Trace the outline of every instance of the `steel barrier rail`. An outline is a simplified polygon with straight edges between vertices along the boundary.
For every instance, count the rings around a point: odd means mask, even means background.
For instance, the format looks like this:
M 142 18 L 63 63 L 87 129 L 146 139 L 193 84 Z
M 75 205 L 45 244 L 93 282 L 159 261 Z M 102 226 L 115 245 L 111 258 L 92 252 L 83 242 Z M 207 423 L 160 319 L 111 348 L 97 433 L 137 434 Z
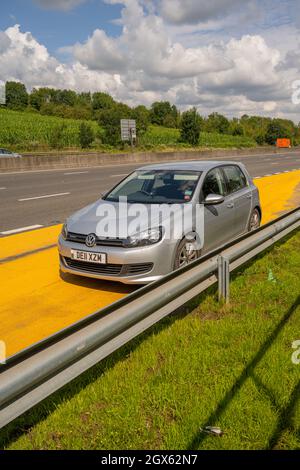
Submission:
M 218 271 L 220 276 L 219 283 L 224 284 L 221 272 L 229 278 L 229 272 L 237 268 L 293 231 L 300 227 L 300 207 L 267 225 L 228 244 L 187 266 L 167 275 L 163 279 L 145 287 L 79 322 L 63 332 L 53 336 L 41 343 L 41 347 L 34 347 L 10 359 L 6 365 L 0 366 L 0 429 L 31 408 L 113 352 L 208 288 L 218 280 Z M 228 270 L 220 270 L 220 258 L 228 259 Z

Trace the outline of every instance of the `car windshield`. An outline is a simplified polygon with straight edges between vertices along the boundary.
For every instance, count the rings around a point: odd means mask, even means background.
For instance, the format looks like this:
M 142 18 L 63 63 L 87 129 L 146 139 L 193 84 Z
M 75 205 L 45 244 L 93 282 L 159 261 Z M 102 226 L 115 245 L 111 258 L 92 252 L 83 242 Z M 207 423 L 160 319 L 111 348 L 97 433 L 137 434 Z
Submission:
M 103 198 L 108 201 L 119 202 L 119 197 L 126 197 L 128 203 L 162 204 L 165 203 L 188 203 L 192 198 L 201 174 L 199 171 L 175 170 L 138 170 L 130 175 Z

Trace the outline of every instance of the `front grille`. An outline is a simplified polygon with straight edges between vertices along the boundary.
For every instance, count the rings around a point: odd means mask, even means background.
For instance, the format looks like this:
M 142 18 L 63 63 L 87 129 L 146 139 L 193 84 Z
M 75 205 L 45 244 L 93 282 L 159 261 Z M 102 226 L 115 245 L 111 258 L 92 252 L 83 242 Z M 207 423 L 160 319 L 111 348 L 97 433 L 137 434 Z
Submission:
M 81 243 L 85 244 L 85 240 L 87 236 L 88 235 L 74 233 L 70 232 L 68 232 L 67 241 L 69 241 L 77 243 Z
M 94 274 L 113 276 L 123 275 L 124 276 L 131 276 L 148 273 L 153 269 L 153 263 L 144 263 L 123 265 L 119 264 L 100 264 L 92 263 L 76 260 L 70 258 L 64 257 L 63 259 L 66 265 L 71 268 L 79 270 L 83 272 Z
M 72 258 L 64 258 L 66 265 L 71 268 L 77 269 L 81 271 L 95 274 L 118 275 L 120 274 L 122 269 L 123 265 L 119 264 L 98 264 L 81 261 L 70 259 Z
M 105 238 L 101 238 L 97 237 L 96 241 L 96 245 L 99 246 L 118 246 L 122 247 L 123 245 L 123 240 L 121 239 L 115 238 L 108 238 L 110 237 Z M 67 242 L 68 241 L 76 243 L 85 244 L 85 242 L 87 235 L 83 234 L 80 234 L 72 232 L 68 232 Z
M 126 266 L 127 270 L 126 270 L 128 275 L 134 275 L 143 274 L 148 272 L 152 270 L 153 266 L 153 263 L 140 263 L 142 264 L 138 264 L 128 265 Z

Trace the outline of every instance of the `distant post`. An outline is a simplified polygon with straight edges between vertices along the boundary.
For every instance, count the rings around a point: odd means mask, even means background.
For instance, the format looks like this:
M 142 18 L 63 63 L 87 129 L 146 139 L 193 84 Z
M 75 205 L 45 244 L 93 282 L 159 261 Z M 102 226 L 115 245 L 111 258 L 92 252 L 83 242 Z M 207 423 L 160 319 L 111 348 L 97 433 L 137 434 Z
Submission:
M 136 145 L 137 134 L 136 127 L 136 120 L 122 119 L 121 122 L 121 140 L 124 142 L 130 142 L 132 147 Z
M 5 81 L 4 83 L 1 79 L 0 81 L 0 105 L 5 105 L 6 103 L 6 88 Z

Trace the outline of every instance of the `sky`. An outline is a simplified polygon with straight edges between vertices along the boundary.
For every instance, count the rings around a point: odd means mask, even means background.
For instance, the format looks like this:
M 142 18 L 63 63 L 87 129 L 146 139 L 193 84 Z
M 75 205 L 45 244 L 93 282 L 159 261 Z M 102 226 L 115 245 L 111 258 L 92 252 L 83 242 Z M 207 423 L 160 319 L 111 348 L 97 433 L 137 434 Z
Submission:
M 73 89 L 79 91 L 102 91 L 110 93 L 114 98 L 132 105 L 144 104 L 149 107 L 153 101 L 168 100 L 183 110 L 195 105 L 203 116 L 216 111 L 231 117 L 250 114 L 289 118 L 298 123 L 300 119 L 300 104 L 291 101 L 296 81 L 300 81 L 300 0 L 8 0 L 0 3 L 0 81 L 15 80 L 24 82 L 28 89 L 44 86 Z

